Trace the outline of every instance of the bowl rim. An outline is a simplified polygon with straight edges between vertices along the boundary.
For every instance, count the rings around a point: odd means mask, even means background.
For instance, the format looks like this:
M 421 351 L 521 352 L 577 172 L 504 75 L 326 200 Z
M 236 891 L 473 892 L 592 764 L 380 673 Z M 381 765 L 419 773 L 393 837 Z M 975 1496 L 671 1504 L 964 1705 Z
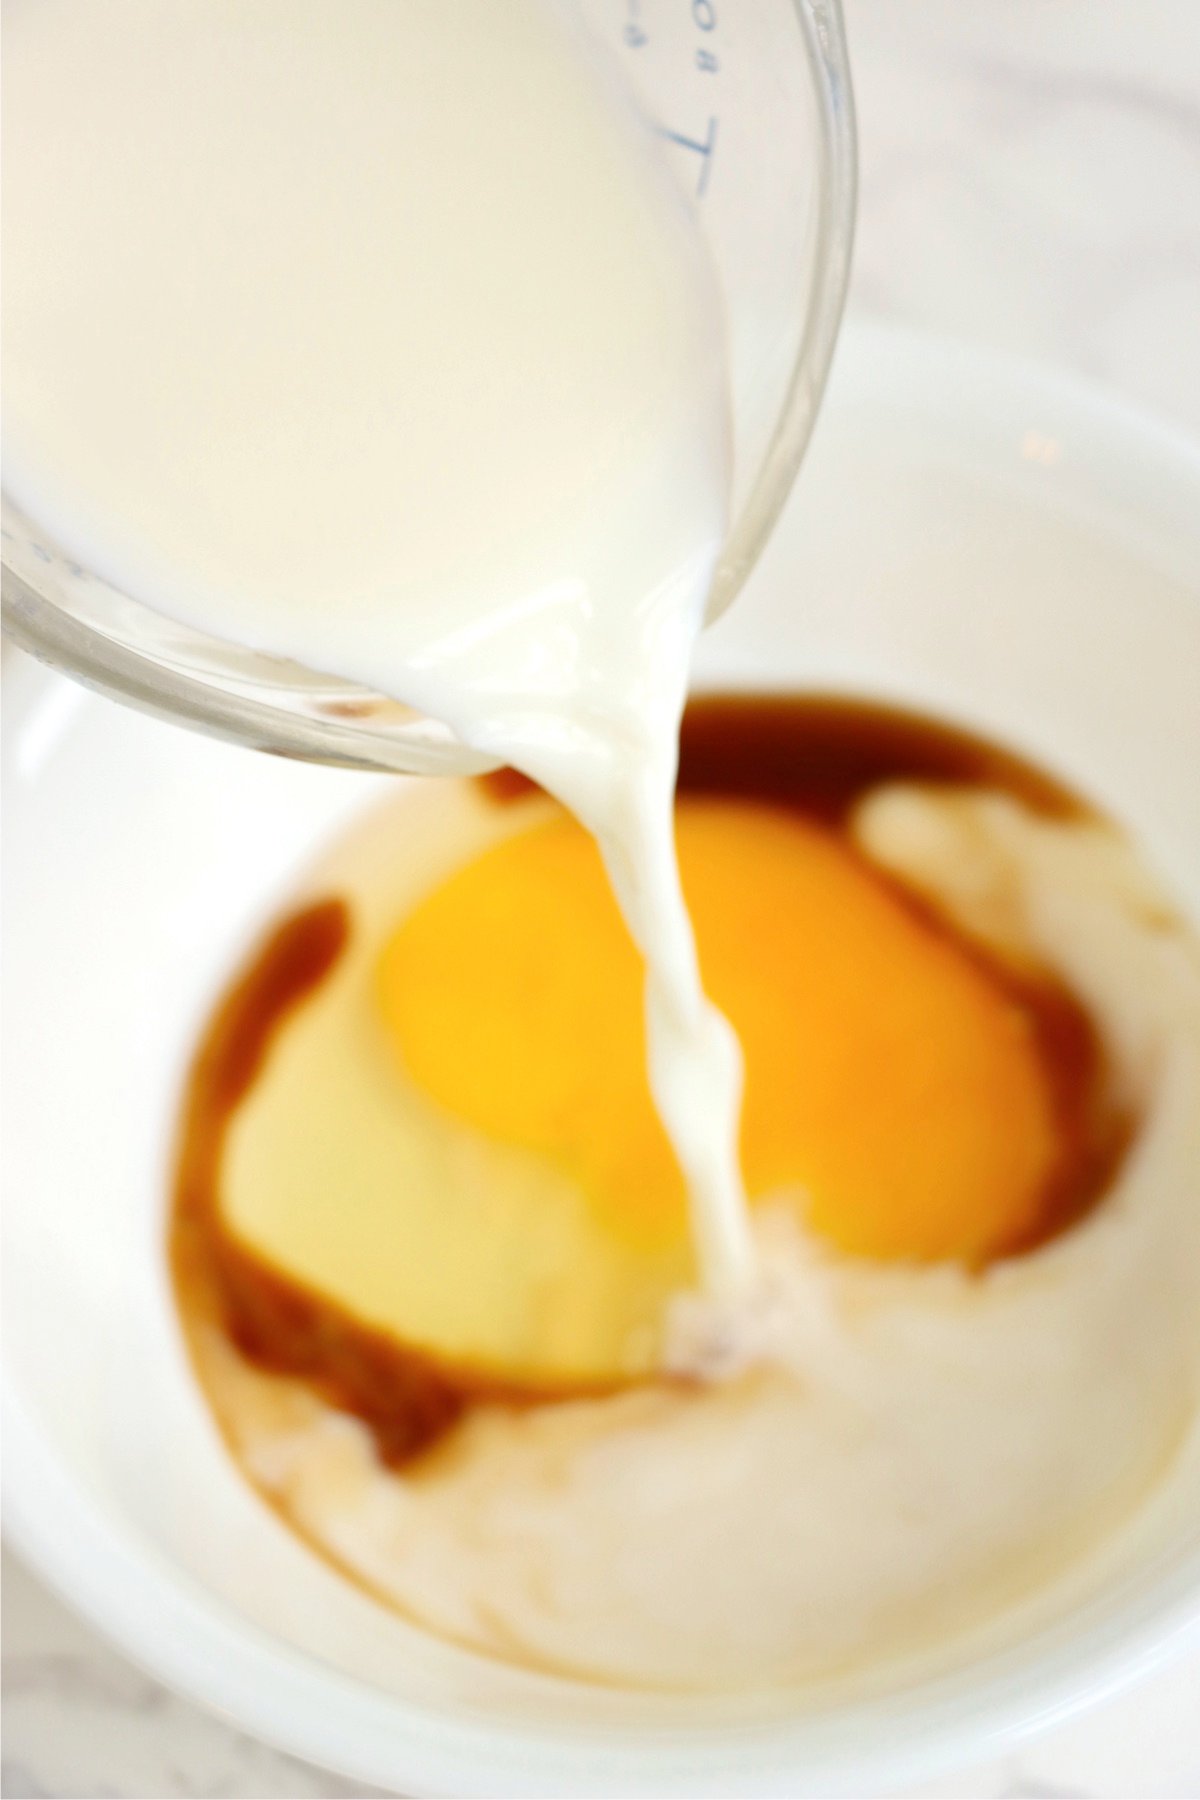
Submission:
M 135 1662 L 172 1688 L 281 1749 L 355 1779 L 427 1794 L 825 1793 L 919 1780 L 1051 1726 L 1136 1680 L 1200 1638 L 1200 1541 L 1168 1559 L 1149 1576 L 1068 1615 L 1059 1627 L 906 1691 L 784 1721 L 678 1732 L 584 1727 L 569 1733 L 481 1720 L 451 1706 L 435 1709 L 381 1693 L 274 1638 L 227 1607 L 93 1501 L 72 1476 L 5 1370 L 2 1408 L 4 1529 L 10 1544 L 44 1581 Z M 1027 360 L 891 326 L 848 327 L 837 361 L 852 397 L 869 392 L 862 375 L 886 369 L 888 390 L 920 395 L 922 405 L 993 406 L 984 426 L 1010 418 L 1014 405 L 1037 398 L 1040 421 L 1074 420 L 1098 454 L 1163 478 L 1162 521 L 1195 517 L 1200 493 L 1200 444 L 1100 389 Z

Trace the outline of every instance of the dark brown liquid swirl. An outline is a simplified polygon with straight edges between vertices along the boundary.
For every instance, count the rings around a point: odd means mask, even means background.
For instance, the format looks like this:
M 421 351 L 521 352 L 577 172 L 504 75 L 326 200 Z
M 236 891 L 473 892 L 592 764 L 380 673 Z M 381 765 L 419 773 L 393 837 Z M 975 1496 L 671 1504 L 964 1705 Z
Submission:
M 333 898 L 305 908 L 276 927 L 216 1009 L 198 1049 L 185 1094 L 170 1233 L 171 1268 L 185 1321 L 216 1321 L 256 1366 L 301 1378 L 331 1403 L 366 1420 L 385 1462 L 400 1465 L 441 1439 L 473 1402 L 493 1398 L 524 1405 L 549 1403 L 564 1396 L 519 1391 L 449 1368 L 363 1324 L 342 1308 L 285 1277 L 241 1246 L 223 1227 L 218 1199 L 228 1125 L 256 1080 L 274 1037 L 334 970 L 353 929 L 347 904 Z M 1001 789 L 1042 814 L 1065 819 L 1086 817 L 1090 809 L 1064 786 L 1014 755 L 953 727 L 882 706 L 829 698 L 759 696 L 702 699 L 689 706 L 681 739 L 680 792 L 731 795 L 788 806 L 837 828 L 858 799 L 883 781 L 914 780 Z M 1080 1003 L 1058 980 L 1021 975 L 958 932 L 923 901 L 881 874 L 880 878 L 935 929 L 951 938 L 1014 1000 L 1029 1021 L 1050 1092 L 1060 1149 L 1041 1196 L 1035 1227 L 1004 1247 L 1004 1255 L 1027 1252 L 1073 1224 L 1107 1189 L 1130 1137 L 1131 1122 L 1112 1107 L 1108 1074 L 1095 1027 Z M 533 785 L 510 770 L 483 778 L 484 789 L 500 804 L 519 801 Z

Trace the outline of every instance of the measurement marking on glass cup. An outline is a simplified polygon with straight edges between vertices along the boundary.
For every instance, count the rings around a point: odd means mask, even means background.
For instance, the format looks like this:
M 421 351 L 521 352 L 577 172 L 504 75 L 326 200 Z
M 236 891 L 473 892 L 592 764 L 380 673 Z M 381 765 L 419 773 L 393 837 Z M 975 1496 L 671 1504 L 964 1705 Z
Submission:
M 674 144 L 697 153 L 702 158 L 697 185 L 697 194 L 702 197 L 706 191 L 711 171 L 713 152 L 716 144 L 718 121 L 716 115 L 710 115 L 704 140 L 700 140 L 662 126 L 658 127 L 660 135 Z

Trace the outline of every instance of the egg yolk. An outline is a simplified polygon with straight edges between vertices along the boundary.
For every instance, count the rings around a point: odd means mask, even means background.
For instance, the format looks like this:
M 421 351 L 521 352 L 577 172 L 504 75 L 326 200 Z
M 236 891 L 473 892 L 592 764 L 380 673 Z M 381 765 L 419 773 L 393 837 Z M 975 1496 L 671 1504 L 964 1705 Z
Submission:
M 1029 1011 L 967 945 L 911 904 L 833 831 L 773 807 L 739 801 L 684 798 L 676 812 L 679 857 L 706 989 L 737 1030 L 746 1060 L 741 1155 L 750 1199 L 789 1195 L 813 1230 L 846 1251 L 878 1258 L 983 1262 L 1030 1232 L 1059 1148 L 1053 1106 Z M 605 1231 L 633 1252 L 656 1253 L 687 1236 L 683 1182 L 652 1104 L 646 1074 L 641 969 L 591 839 L 566 816 L 556 816 L 501 841 L 441 884 L 399 925 L 380 958 L 377 989 L 390 1039 L 407 1077 L 443 1108 L 483 1133 L 551 1159 L 576 1181 Z

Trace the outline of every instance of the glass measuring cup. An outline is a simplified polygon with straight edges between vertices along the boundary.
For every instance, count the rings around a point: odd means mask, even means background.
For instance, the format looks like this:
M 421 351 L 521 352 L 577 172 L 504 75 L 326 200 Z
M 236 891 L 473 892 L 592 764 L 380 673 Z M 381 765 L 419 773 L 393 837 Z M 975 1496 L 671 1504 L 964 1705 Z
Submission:
M 733 525 L 713 582 L 712 616 L 726 608 L 755 561 L 792 483 L 815 419 L 839 323 L 849 268 L 855 181 L 852 105 L 838 0 L 707 0 L 573 0 L 594 34 L 613 49 L 638 105 L 662 136 L 691 190 L 723 289 L 729 323 L 734 425 Z M 80 565 L 5 495 L 2 502 L 4 627 L 19 645 L 89 684 L 148 710 L 277 754 L 350 766 L 418 773 L 478 771 L 490 765 L 440 724 L 359 686 L 179 625 Z

